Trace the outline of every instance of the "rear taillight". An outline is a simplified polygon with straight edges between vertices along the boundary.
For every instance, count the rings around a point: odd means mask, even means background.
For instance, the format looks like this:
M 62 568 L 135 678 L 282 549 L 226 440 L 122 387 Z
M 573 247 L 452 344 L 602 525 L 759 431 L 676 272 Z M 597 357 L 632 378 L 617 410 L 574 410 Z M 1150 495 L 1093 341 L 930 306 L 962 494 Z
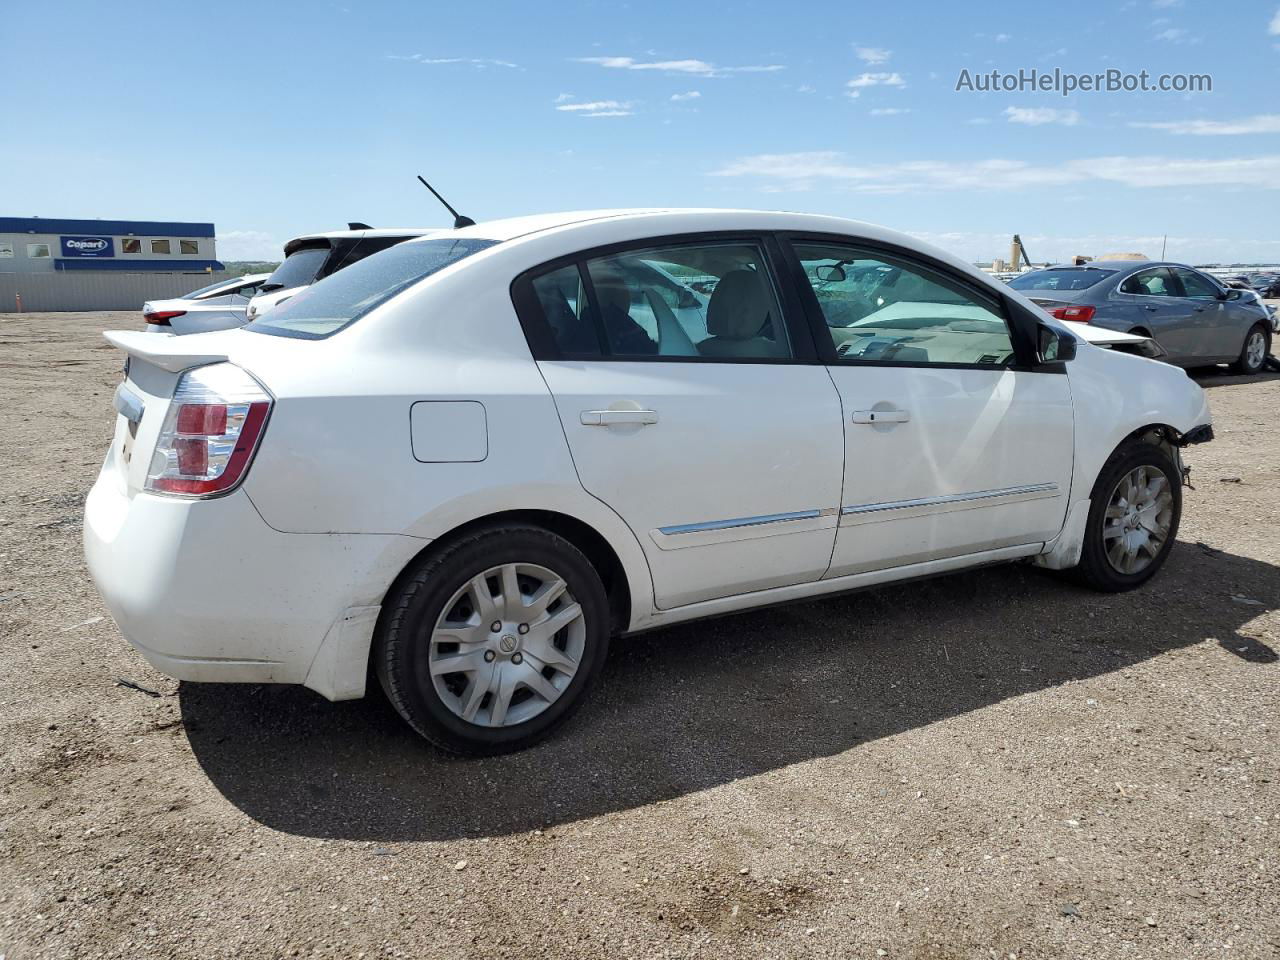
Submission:
M 149 324 L 164 325 L 169 325 L 172 319 L 178 317 L 185 315 L 186 311 L 160 311 L 151 313 L 144 313 L 144 321 Z
M 1053 317 L 1060 320 L 1073 321 L 1086 323 L 1090 322 L 1096 312 L 1096 308 L 1092 306 L 1064 306 L 1049 311 Z
M 250 374 L 228 362 L 188 370 L 180 379 L 156 445 L 145 487 L 150 492 L 195 497 L 222 494 L 234 488 L 248 471 L 274 401 Z

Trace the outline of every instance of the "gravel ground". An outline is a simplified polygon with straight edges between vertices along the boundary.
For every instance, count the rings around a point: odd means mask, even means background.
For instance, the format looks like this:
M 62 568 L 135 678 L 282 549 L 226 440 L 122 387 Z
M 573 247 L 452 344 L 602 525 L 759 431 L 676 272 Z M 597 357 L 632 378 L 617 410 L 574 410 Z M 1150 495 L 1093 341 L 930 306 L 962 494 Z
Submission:
M 301 688 L 178 685 L 150 669 L 122 640 L 88 580 L 81 557 L 81 504 L 109 441 L 120 358 L 96 334 L 107 326 L 136 327 L 136 314 L 0 316 L 0 957 L 674 957 L 1063 958 L 1276 957 L 1280 952 L 1280 663 L 1279 376 L 1247 381 L 1206 373 L 1219 440 L 1190 451 L 1195 489 L 1187 492 L 1181 540 L 1162 574 L 1144 590 L 1116 597 L 1083 592 L 1025 566 L 1011 566 L 672 628 L 617 644 L 594 699 L 558 737 L 523 754 L 484 761 L 446 758 L 413 737 L 380 697 L 334 705 Z

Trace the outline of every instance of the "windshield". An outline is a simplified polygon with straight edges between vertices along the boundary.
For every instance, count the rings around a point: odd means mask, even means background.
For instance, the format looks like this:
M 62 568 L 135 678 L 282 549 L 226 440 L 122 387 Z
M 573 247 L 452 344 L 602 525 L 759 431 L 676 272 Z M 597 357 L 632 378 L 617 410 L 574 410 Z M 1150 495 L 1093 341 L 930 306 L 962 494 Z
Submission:
M 1105 278 L 1113 275 L 1117 271 L 1088 267 L 1079 268 L 1057 268 L 1034 271 L 1017 276 L 1008 283 L 1011 288 L 1019 290 L 1045 290 L 1076 291 L 1088 289 Z
M 225 288 L 227 292 L 231 292 L 242 282 L 243 278 L 238 277 L 229 280 L 225 279 L 190 292 L 183 297 L 183 299 L 197 299 L 214 295 Z
M 344 328 L 402 291 L 453 263 L 493 245 L 496 241 L 477 239 L 433 239 L 396 245 L 317 282 L 248 325 L 246 329 L 256 332 L 309 339 L 324 338 Z
M 327 243 L 323 246 L 302 248 L 289 255 L 262 285 L 269 290 L 290 289 L 311 284 L 314 280 L 328 257 L 330 249 Z

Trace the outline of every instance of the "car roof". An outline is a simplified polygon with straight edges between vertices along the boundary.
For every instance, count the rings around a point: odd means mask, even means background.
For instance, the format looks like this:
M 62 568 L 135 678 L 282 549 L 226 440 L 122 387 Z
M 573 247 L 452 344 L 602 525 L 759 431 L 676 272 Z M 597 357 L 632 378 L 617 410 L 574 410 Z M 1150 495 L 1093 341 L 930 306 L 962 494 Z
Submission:
M 1096 260 L 1083 264 L 1055 264 L 1043 269 L 1104 269 L 1122 271 L 1134 270 L 1165 266 L 1193 269 L 1182 263 L 1166 261 L 1142 260 Z

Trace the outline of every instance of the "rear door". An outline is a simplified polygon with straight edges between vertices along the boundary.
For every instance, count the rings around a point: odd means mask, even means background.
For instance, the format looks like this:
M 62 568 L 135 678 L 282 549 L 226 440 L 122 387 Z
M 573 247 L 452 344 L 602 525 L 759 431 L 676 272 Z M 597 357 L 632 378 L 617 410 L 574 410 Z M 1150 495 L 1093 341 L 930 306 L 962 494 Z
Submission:
M 579 476 L 586 490 L 614 509 L 634 531 L 650 564 L 658 607 L 665 609 L 709 599 L 820 579 L 830 563 L 844 462 L 840 401 L 828 375 L 816 359 L 809 331 L 780 292 L 772 267 L 776 250 L 760 235 L 672 237 L 587 253 L 540 267 L 517 279 L 514 289 L 518 310 L 540 368 L 553 395 Z
M 1011 548 L 1032 552 L 1059 532 L 1064 522 L 1073 462 L 1074 425 L 1070 386 L 1064 370 L 1036 371 L 1025 361 L 1032 335 L 1014 330 L 1000 298 L 942 266 L 864 240 L 794 238 L 791 244 L 793 275 L 809 308 L 820 356 L 825 356 L 842 401 L 846 452 L 840 522 L 829 578 Z
M 1191 303 L 1181 295 L 1181 287 L 1169 267 L 1160 266 L 1141 270 L 1124 279 L 1116 288 L 1115 299 L 1129 308 L 1130 329 L 1140 327 L 1146 329 L 1168 353 L 1171 362 L 1192 361 L 1199 355 L 1198 334 Z

